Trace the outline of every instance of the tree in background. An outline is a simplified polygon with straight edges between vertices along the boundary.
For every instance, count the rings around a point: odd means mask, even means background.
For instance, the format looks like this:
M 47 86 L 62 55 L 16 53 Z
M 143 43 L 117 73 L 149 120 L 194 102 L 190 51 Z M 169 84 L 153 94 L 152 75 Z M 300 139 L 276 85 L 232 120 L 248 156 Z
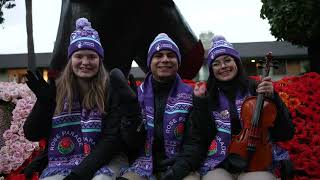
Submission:
M 14 1 L 16 0 L 0 0 L 0 24 L 1 24 L 3 23 L 5 19 L 3 17 L 3 11 L 2 7 L 3 8 L 9 9 L 15 7 L 15 3 Z
M 308 49 L 308 54 L 310 62 L 311 71 L 315 72 L 320 73 L 320 48 L 319 44 L 320 36 L 320 13 L 318 12 L 320 8 L 320 0 L 261 0 L 263 4 L 261 10 L 260 15 L 262 19 L 268 19 L 269 23 L 271 26 L 271 34 L 279 40 L 284 40 L 290 42 L 295 45 L 306 46 Z
M 204 49 L 209 49 L 211 47 L 212 43 L 212 39 L 214 35 L 215 34 L 210 31 L 207 32 L 203 32 L 199 35 L 199 39 L 200 39 L 204 47 Z
M 33 35 L 33 31 L 32 14 L 32 0 L 25 0 L 26 12 L 26 20 L 27 38 L 28 56 L 28 68 L 32 70 L 34 70 L 36 69 L 35 58 L 34 46 Z

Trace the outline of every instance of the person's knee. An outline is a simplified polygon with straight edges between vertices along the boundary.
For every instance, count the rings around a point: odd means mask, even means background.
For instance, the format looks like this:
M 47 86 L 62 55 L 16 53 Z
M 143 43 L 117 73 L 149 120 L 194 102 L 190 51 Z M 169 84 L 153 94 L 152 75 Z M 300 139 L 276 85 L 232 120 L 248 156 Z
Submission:
M 202 176 L 202 180 L 232 180 L 235 178 L 233 178 L 231 173 L 230 173 L 224 169 L 220 168 L 219 168 L 208 172 L 206 175 Z
M 118 179 L 121 180 L 127 180 L 125 179 L 134 180 L 147 180 L 147 178 L 142 177 L 137 174 L 133 172 L 128 172 L 126 173 L 121 176 L 123 179 Z
M 255 179 L 264 180 L 274 180 L 278 179 L 270 172 L 266 171 L 256 171 L 258 172 L 253 172 L 243 173 L 239 175 L 238 180 L 257 180 Z
M 94 180 L 111 180 L 115 178 L 112 177 L 104 174 L 100 174 L 95 176 L 91 179 Z

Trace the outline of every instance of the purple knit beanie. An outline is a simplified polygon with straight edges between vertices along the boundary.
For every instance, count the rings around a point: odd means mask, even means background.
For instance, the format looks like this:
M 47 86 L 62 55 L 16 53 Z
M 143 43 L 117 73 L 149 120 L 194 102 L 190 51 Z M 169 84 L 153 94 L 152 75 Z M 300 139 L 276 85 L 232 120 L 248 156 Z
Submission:
M 148 68 L 150 69 L 151 60 L 155 53 L 160 51 L 163 50 L 170 50 L 174 52 L 176 54 L 179 66 L 181 63 L 181 55 L 178 47 L 175 43 L 168 35 L 164 33 L 160 33 L 160 35 L 159 33 L 151 44 L 150 44 L 148 52 L 147 63 Z
M 212 42 L 212 47 L 209 49 L 208 54 L 208 65 L 210 70 L 211 68 L 211 66 L 214 60 L 220 56 L 223 55 L 229 55 L 233 57 L 240 64 L 241 64 L 240 55 L 238 51 L 233 48 L 232 44 L 227 41 L 224 36 L 219 35 L 217 35 L 213 37 Z
M 80 18 L 76 20 L 76 29 L 70 36 L 70 44 L 68 48 L 68 59 L 69 57 L 69 60 L 73 53 L 79 50 L 83 49 L 87 49 L 95 51 L 102 59 L 104 56 L 104 50 L 102 46 L 101 45 L 99 36 L 97 31 L 91 27 L 91 23 L 85 18 Z

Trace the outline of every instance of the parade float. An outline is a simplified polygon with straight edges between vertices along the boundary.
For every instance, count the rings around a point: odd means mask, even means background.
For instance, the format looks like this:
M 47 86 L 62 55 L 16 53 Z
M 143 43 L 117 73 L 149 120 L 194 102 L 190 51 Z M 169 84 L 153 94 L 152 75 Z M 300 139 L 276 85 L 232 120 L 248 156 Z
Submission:
M 274 82 L 275 88 L 278 93 L 289 109 L 293 118 L 293 122 L 296 128 L 295 134 L 292 140 L 278 144 L 290 152 L 290 158 L 294 166 L 294 180 L 320 179 L 320 171 L 318 168 L 320 165 L 320 75 L 316 73 L 311 72 L 300 76 L 294 76 L 286 77 Z M 23 132 L 23 123 L 30 112 L 36 100 L 35 96 L 29 89 L 26 84 L 22 84 L 6 82 L 0 82 L 0 98 L 1 102 L 0 119 L 0 124 L 3 124 L 10 119 L 10 125 L 4 130 L 1 138 L 4 142 L 0 150 L 0 173 L 3 178 L 11 179 L 21 173 L 21 171 L 36 155 L 44 147 L 43 143 L 31 142 L 25 139 Z M 194 87 L 196 82 L 191 80 L 185 80 L 183 81 Z M 9 117 L 7 111 L 11 111 Z
M 160 3 L 155 1 L 128 1 L 122 2 L 125 6 L 115 0 L 98 0 L 89 7 L 87 0 L 64 0 L 62 3 L 59 27 L 50 65 L 51 74 L 53 77 L 63 68 L 67 61 L 66 52 L 69 42 L 65 41 L 73 30 L 75 19 L 85 16 L 92 20 L 93 24 L 98 25 L 94 27 L 101 33 L 101 41 L 105 49 L 105 59 L 104 64 L 109 70 L 118 66 L 126 75 L 130 70 L 133 58 L 145 73 L 147 69 L 145 61 L 149 43 L 159 32 L 166 32 L 175 39 L 181 51 L 184 62 L 180 68 L 180 74 L 186 83 L 194 87 L 196 82 L 191 79 L 196 75 L 203 64 L 204 50 L 201 42 L 195 36 L 175 5 L 172 0 L 164 0 Z M 289 151 L 294 167 L 294 180 L 320 179 L 320 128 L 320 75 L 313 72 L 298 76 L 288 76 L 274 82 L 275 89 L 288 107 L 291 113 L 296 130 L 293 140 L 278 145 Z M 26 85 L 10 82 L 0 82 L 0 179 L 15 180 L 24 180 L 25 178 L 21 171 L 44 149 L 45 142 L 31 142 L 26 139 L 23 132 L 23 125 L 36 100 L 35 96 Z M 34 180 L 39 179 L 35 173 Z M 167 26 L 168 22 L 172 26 Z

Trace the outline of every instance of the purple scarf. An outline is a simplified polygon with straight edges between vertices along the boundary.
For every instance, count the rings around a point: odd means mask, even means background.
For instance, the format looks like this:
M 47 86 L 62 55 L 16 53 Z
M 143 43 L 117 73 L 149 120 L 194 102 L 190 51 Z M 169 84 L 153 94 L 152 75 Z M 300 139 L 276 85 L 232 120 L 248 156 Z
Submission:
M 181 147 L 182 139 L 184 131 L 184 125 L 189 115 L 189 113 L 192 107 L 192 93 L 193 91 L 191 87 L 182 82 L 181 78 L 177 75 L 175 80 L 169 93 L 165 109 L 164 117 L 163 121 L 164 139 L 165 153 L 168 158 L 173 158 L 179 151 Z M 148 73 L 144 82 L 138 89 L 139 100 L 142 110 L 143 117 L 145 122 L 146 122 L 145 127 L 147 131 L 147 138 L 145 146 L 141 156 L 135 161 L 131 167 L 127 169 L 124 173 L 129 171 L 134 172 L 141 176 L 147 177 L 151 177 L 153 172 L 153 163 L 152 150 L 154 131 L 154 97 L 152 83 L 152 74 Z
M 202 176 L 208 173 L 207 172 L 212 170 L 218 165 L 227 157 L 228 147 L 231 141 L 231 122 L 229 108 L 229 102 L 226 96 L 219 90 L 219 101 L 220 105 L 218 109 L 211 114 L 212 120 L 216 125 L 218 131 L 216 135 L 215 139 L 213 139 L 209 147 L 207 157 L 202 166 L 199 170 L 199 172 Z M 272 151 L 273 163 L 270 168 L 270 171 L 280 165 L 278 162 L 285 159 L 289 159 L 289 155 L 287 151 L 284 150 L 275 144 L 272 144 Z M 241 108 L 243 102 L 249 93 L 241 96 L 239 92 L 236 97 L 235 103 L 238 114 L 240 120 L 240 116 Z M 242 126 L 242 120 L 241 123 Z
M 100 138 L 101 130 L 102 123 L 101 114 L 97 109 L 89 110 L 81 109 L 79 101 L 73 102 L 71 113 L 68 113 L 67 103 L 64 104 L 63 112 L 57 116 L 52 117 L 52 125 L 51 134 L 50 138 L 48 142 L 48 158 L 49 160 L 47 168 L 42 172 L 41 178 L 52 176 L 58 174 L 65 176 L 69 174 L 73 168 L 80 164 L 83 159 L 90 153 L 92 149 Z M 95 173 L 97 174 L 105 174 L 111 176 L 114 174 L 108 167 L 104 166 Z
M 228 147 L 231 141 L 231 122 L 229 108 L 229 102 L 225 95 L 220 91 L 219 92 L 219 108 L 214 111 L 213 110 L 211 114 L 212 120 L 216 125 L 218 131 L 215 137 L 212 141 L 209 148 L 207 157 L 202 166 L 200 169 L 200 173 L 201 175 L 205 175 L 208 171 L 212 170 L 227 157 Z M 246 96 L 242 96 L 238 94 L 235 101 L 238 114 L 239 115 L 240 114 L 241 106 Z

